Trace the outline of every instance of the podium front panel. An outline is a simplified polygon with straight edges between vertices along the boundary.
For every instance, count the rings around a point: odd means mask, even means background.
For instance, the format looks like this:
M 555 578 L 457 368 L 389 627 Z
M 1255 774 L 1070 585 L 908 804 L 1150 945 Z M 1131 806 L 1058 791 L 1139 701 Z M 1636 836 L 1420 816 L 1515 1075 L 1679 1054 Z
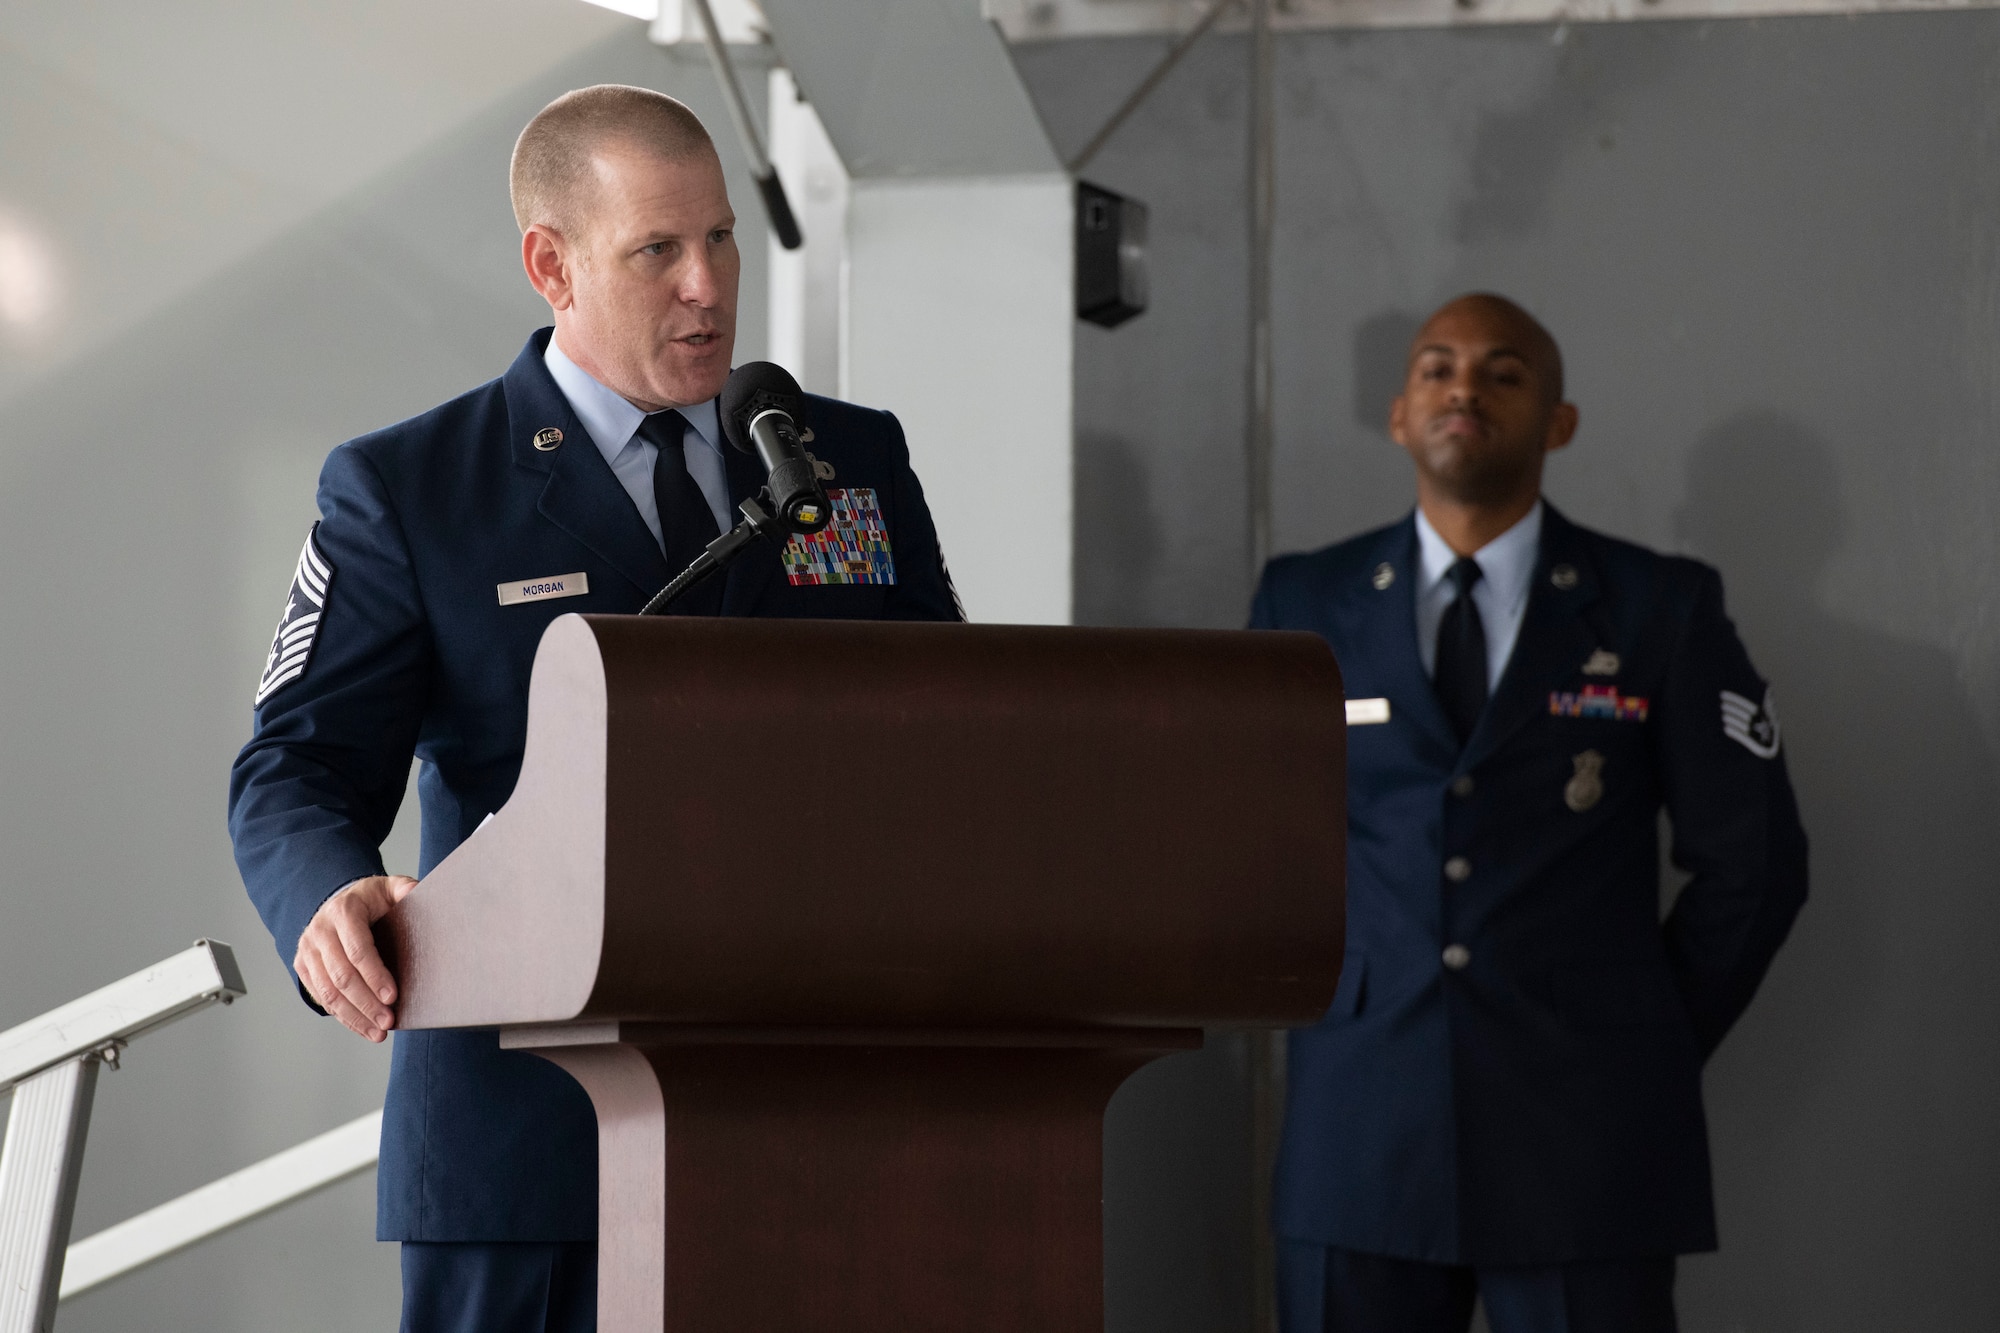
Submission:
M 1159 1027 L 1296 1024 L 1315 1020 L 1329 1002 L 1343 951 L 1345 717 L 1339 671 L 1324 641 L 1305 634 L 568 615 L 549 626 L 534 666 L 526 758 L 515 795 L 399 907 L 389 930 L 403 980 L 405 1027 L 627 1019 L 726 1026 Z

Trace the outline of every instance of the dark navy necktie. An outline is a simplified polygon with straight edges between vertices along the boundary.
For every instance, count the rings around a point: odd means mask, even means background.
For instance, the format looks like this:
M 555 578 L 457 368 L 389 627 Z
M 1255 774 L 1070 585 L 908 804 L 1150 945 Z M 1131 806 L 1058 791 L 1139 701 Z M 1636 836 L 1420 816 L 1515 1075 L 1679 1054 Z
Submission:
M 1483 571 L 1473 557 L 1461 557 L 1447 573 L 1458 594 L 1446 610 L 1438 626 L 1433 687 L 1462 745 L 1470 736 L 1488 699 L 1488 654 L 1484 626 L 1471 594 Z
M 653 487 L 666 561 L 672 573 L 678 575 L 721 533 L 712 509 L 687 467 L 683 440 L 689 425 L 678 411 L 669 410 L 648 415 L 639 427 L 639 435 L 658 449 L 653 471 Z M 678 599 L 673 609 L 680 614 L 717 614 L 723 581 L 718 577 L 707 580 Z

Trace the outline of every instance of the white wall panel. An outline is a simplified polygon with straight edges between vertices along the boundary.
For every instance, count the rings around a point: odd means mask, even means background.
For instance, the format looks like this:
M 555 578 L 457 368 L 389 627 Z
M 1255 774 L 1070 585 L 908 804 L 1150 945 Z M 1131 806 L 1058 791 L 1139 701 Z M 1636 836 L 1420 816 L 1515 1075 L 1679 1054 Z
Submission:
M 1071 613 L 1071 460 L 1072 354 L 1071 187 L 1065 176 L 1048 175 L 997 179 L 856 180 L 850 202 L 845 397 L 895 411 L 902 420 L 969 617 L 987 622 L 1066 623 Z

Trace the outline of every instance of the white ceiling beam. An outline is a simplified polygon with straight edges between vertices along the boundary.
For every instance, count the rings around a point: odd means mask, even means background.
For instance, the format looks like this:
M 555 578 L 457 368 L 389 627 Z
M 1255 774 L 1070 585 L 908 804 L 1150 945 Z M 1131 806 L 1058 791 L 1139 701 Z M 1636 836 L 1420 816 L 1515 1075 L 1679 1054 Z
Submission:
M 1012 64 L 1004 39 L 981 14 L 979 0 L 762 0 L 778 54 L 812 104 L 851 176 L 857 179 L 911 177 L 985 177 L 1061 173 L 1062 165 Z

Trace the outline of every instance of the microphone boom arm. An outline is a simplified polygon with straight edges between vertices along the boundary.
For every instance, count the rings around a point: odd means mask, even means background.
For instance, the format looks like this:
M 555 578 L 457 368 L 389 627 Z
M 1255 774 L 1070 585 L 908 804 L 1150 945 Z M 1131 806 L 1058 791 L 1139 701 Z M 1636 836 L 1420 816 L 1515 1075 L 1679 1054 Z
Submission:
M 761 496 L 743 501 L 739 508 L 744 518 L 731 530 L 710 543 L 696 559 L 662 589 L 639 611 L 639 615 L 663 615 L 670 604 L 690 589 L 725 569 L 749 546 L 761 537 L 788 533 L 785 523 L 759 503 Z

